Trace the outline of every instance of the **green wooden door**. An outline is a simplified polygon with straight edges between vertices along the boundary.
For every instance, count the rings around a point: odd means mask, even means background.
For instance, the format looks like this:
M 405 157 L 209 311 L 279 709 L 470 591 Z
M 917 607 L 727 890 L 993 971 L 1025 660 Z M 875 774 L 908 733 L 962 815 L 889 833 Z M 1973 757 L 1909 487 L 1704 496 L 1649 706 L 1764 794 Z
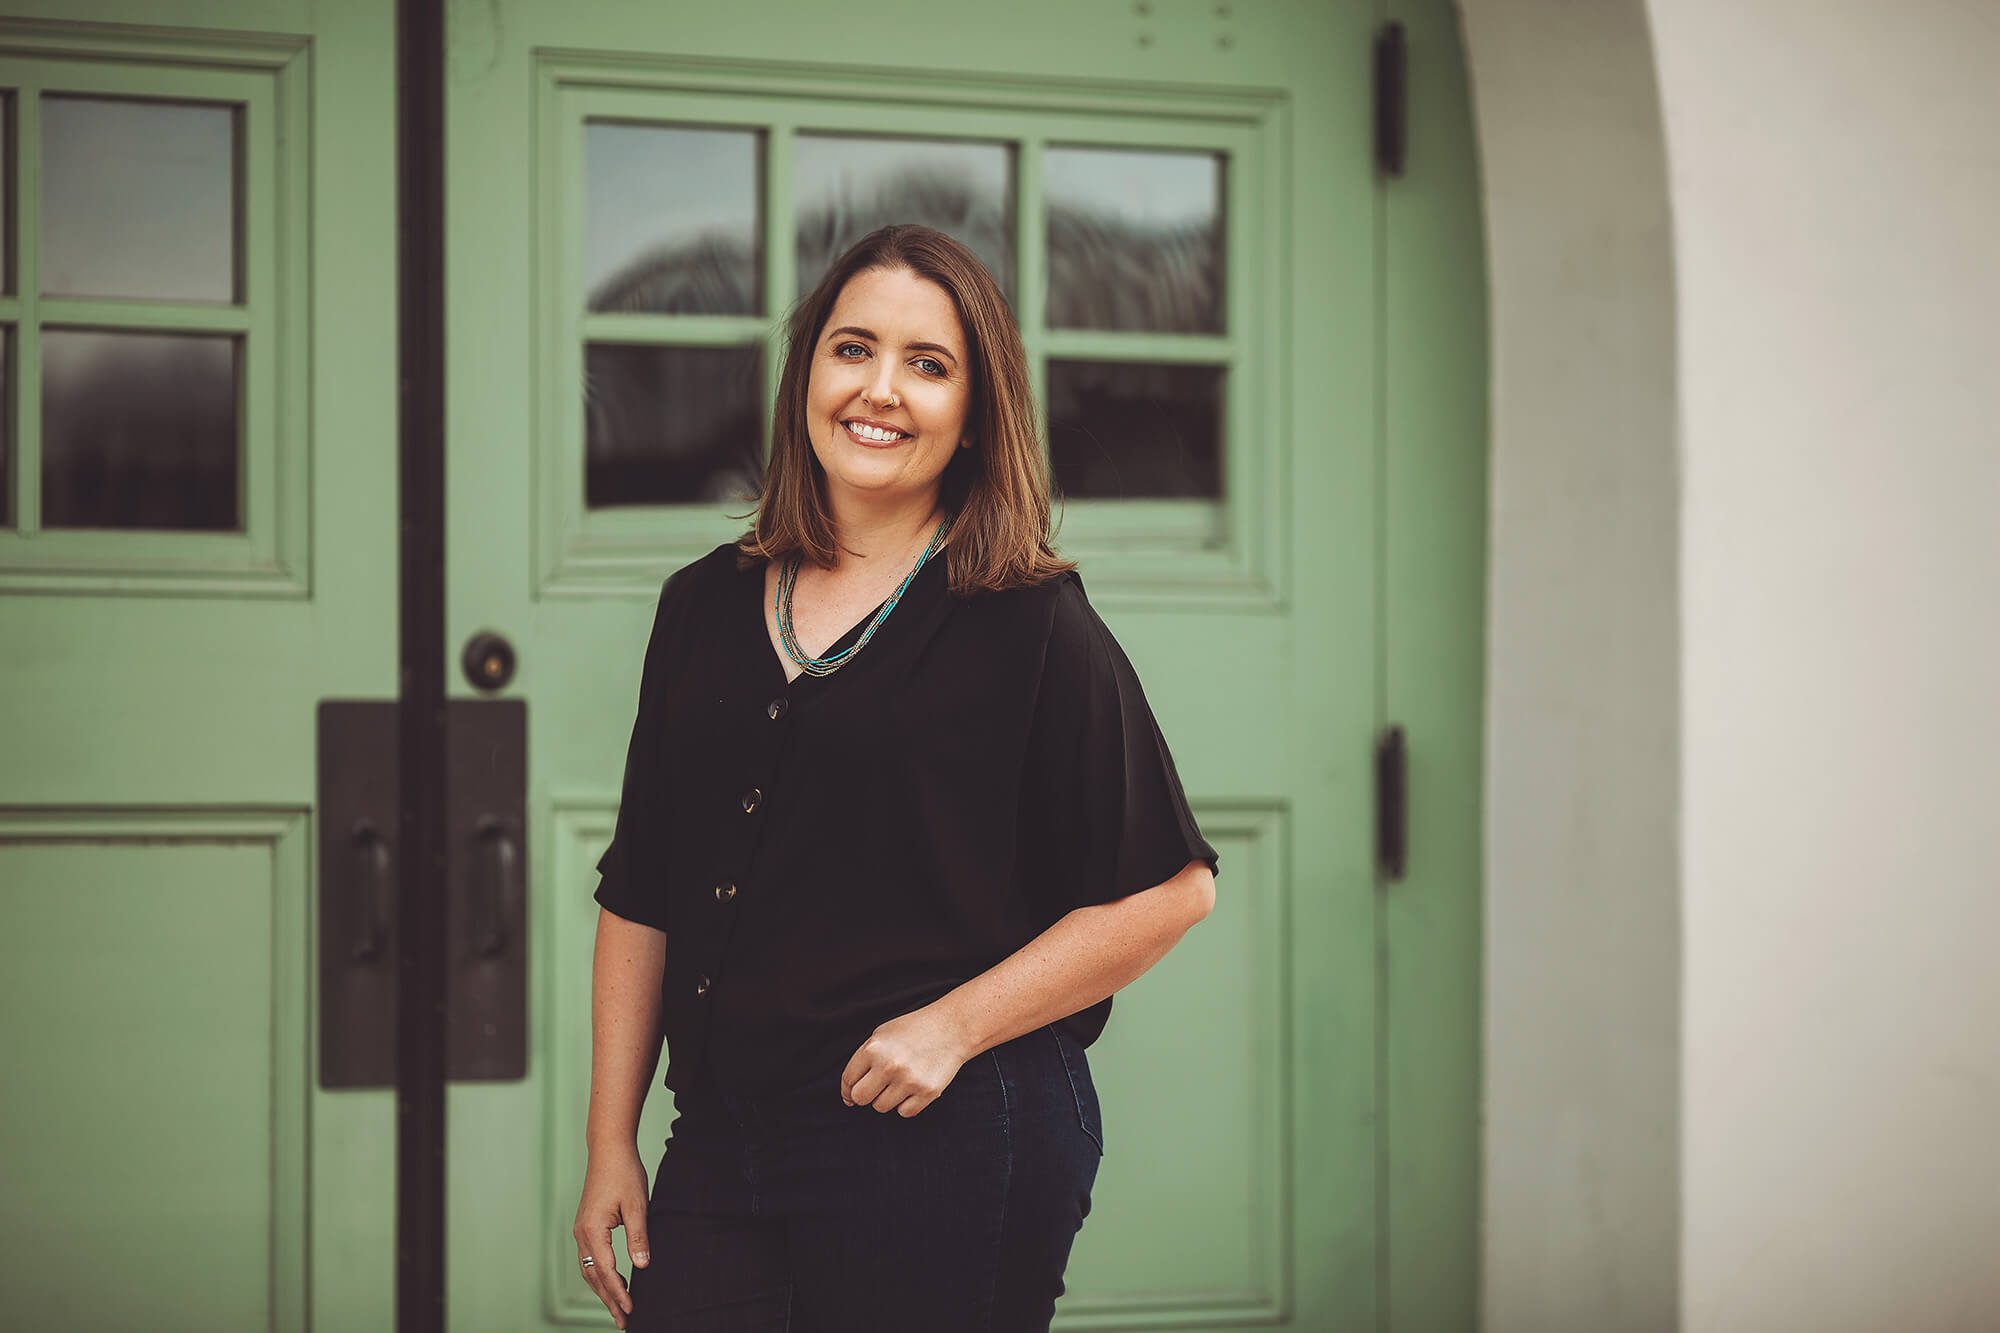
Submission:
M 1378 1316 L 1376 911 L 1368 777 L 1376 704 L 1375 184 L 1367 154 L 1370 15 L 1328 3 L 954 6 L 768 4 L 756 7 L 517 1 L 454 8 L 448 95 L 451 643 L 494 628 L 521 642 L 535 767 L 537 1061 L 523 1085 L 455 1089 L 451 1119 L 453 1323 L 466 1331 L 603 1315 L 574 1268 L 570 1226 L 584 1161 L 594 863 L 610 832 L 649 611 L 663 575 L 740 531 L 777 367 L 780 316 L 845 244 L 882 221 L 927 221 L 960 235 L 996 270 L 1022 321 L 1067 508 L 1059 538 L 1145 679 L 1203 825 L 1222 854 L 1218 909 L 1160 967 L 1126 990 L 1092 1058 L 1105 1099 L 1106 1156 L 1060 1309 L 1065 1326 L 1368 1328 Z M 642 1154 L 656 1163 L 672 1104 L 656 1087 L 642 1127 Z
M 1368 157 L 1369 12 L 1329 3 L 1027 3 L 1001 7 L 496 3 L 450 6 L 447 60 L 449 646 L 490 629 L 514 643 L 529 712 L 530 1046 L 527 1078 L 449 1089 L 449 1306 L 454 1328 L 487 1331 L 608 1322 L 574 1271 L 569 1233 L 583 1162 L 594 863 L 610 832 L 650 605 L 663 576 L 739 530 L 775 373 L 779 317 L 833 253 L 880 221 L 927 220 L 965 238 L 1001 276 L 1024 326 L 1066 510 L 1059 538 L 1140 670 L 1222 868 L 1215 914 L 1131 988 L 1094 1049 L 1108 1149 L 1059 1315 L 1064 1327 L 1289 1327 L 1462 1326 L 1470 1301 L 1468 1103 L 1434 1095 L 1472 1067 L 1469 1016 L 1397 940 L 1469 936 L 1469 897 L 1382 907 L 1369 849 L 1371 744 L 1383 709 L 1463 696 L 1477 659 L 1436 654 L 1396 690 L 1381 629 L 1394 605 L 1422 605 L 1427 648 L 1478 617 L 1478 564 L 1455 520 L 1479 488 L 1455 420 L 1385 469 L 1385 399 L 1434 424 L 1453 415 L 1415 354 L 1384 384 L 1385 264 L 1425 262 L 1391 237 Z M 316 1079 L 315 704 L 322 698 L 392 698 L 396 684 L 393 0 L 27 0 L 0 27 L 7 277 L 0 299 L 5 439 L 0 477 L 0 982 L 5 1024 L 2 1323 L 120 1327 L 385 1329 L 393 1323 L 394 1094 L 323 1090 Z M 1461 323 L 1452 281 L 1431 280 L 1422 320 Z M 650 1167 L 672 1112 L 656 1088 L 641 1133 Z M 1464 792 L 1471 768 L 1457 755 L 1415 779 Z M 1458 1044 L 1399 1037 L 1392 1006 L 1417 1015 Z M 49 1236 L 74 1239 L 91 1278 L 49 1258 Z
M 316 7 L 269 0 L 16 0 L 0 29 L 7 275 L 0 315 L 6 369 L 0 507 L 0 1021 L 7 1066 L 0 1088 L 0 1324 L 13 1328 L 377 1330 L 391 1326 L 395 1196 L 393 1091 L 322 1092 L 315 1076 L 315 709 L 321 697 L 393 697 L 396 687 L 394 132 L 389 0 Z

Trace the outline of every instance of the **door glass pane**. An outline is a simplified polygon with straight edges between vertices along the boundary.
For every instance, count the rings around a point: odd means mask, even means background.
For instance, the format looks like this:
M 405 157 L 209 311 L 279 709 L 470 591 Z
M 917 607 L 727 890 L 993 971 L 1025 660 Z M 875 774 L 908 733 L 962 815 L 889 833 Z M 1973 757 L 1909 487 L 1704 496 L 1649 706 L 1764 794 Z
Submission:
M 1012 146 L 1003 144 L 880 136 L 867 137 L 801 133 L 793 141 L 798 296 L 808 294 L 839 255 L 868 232 L 889 223 L 920 223 L 939 229 L 965 244 L 988 268 L 1011 302 L 1013 289 Z
M 48 527 L 240 530 L 238 346 L 234 336 L 44 330 L 42 340 L 43 523 Z
M 587 310 L 701 314 L 756 314 L 762 309 L 761 132 L 595 122 L 585 124 L 584 278 Z
M 1049 277 L 1046 317 L 1051 328 L 1193 332 L 1221 332 L 1223 296 L 1222 213 L 1222 160 L 1212 153 L 1050 147 L 1044 155 Z
M 760 425 L 761 355 L 759 347 L 681 347 L 593 343 L 586 348 L 585 383 L 586 449 L 586 504 L 591 507 L 693 503 L 734 503 L 754 495 L 763 475 Z
M 230 303 L 238 299 L 236 276 L 239 129 L 235 107 L 46 95 L 42 100 L 41 289 L 46 296 L 148 299 Z
M 1049 431 L 1052 469 L 1064 495 L 1074 498 L 1220 498 L 1223 368 L 1216 366 L 1051 360 L 1048 367 Z

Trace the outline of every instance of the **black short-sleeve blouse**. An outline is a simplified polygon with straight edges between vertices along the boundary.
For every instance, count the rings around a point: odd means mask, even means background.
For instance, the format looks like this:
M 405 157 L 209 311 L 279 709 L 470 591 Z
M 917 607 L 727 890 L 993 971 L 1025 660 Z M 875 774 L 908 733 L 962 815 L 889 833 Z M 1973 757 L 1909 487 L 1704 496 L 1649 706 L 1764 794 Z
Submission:
M 1129 661 L 1071 571 L 1039 585 L 961 598 L 949 591 L 944 552 L 928 560 L 873 638 L 832 675 L 787 679 L 764 623 L 764 569 L 739 570 L 728 542 L 665 580 L 646 652 L 613 838 L 600 861 L 596 901 L 615 914 L 667 933 L 662 1003 L 669 1089 L 706 1077 L 743 1096 L 776 1092 L 840 1066 L 881 1022 L 922 1007 L 1003 960 L 1073 908 L 1114 900 L 1173 878 L 1191 859 L 1220 863 L 1192 816 L 1168 747 Z M 1085 1046 L 1104 1029 L 1110 997 L 1062 1020 Z M 828 654 L 857 641 L 873 613 L 829 646 Z

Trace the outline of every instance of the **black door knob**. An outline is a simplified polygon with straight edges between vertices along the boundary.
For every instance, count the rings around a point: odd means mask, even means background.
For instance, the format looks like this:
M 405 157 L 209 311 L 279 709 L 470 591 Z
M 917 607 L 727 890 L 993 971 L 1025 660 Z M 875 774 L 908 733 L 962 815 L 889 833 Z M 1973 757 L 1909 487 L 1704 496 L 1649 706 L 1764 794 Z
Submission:
M 467 679 L 473 687 L 485 692 L 493 692 L 504 688 L 513 678 L 516 660 L 511 644 L 502 636 L 489 632 L 480 632 L 469 639 L 462 654 L 462 668 Z

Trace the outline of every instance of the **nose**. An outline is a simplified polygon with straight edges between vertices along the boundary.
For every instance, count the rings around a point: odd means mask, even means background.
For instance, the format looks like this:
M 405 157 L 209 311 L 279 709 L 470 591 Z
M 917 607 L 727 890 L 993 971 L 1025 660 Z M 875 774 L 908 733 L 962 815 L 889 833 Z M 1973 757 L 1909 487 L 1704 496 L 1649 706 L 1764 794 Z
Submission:
M 862 392 L 863 398 L 871 404 L 879 408 L 892 402 L 896 397 L 893 381 L 896 367 L 890 358 L 882 358 L 877 361 L 874 375 L 870 377 Z

